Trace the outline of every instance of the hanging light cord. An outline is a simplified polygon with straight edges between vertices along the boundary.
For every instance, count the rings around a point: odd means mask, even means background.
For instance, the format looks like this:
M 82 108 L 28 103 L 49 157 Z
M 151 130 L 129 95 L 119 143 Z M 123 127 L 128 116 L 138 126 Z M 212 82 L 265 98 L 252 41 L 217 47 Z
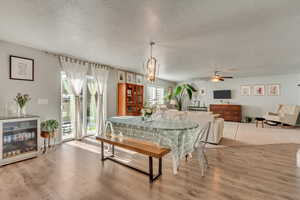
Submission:
M 152 58 L 152 50 L 154 44 L 155 46 L 155 42 L 150 42 L 150 58 Z

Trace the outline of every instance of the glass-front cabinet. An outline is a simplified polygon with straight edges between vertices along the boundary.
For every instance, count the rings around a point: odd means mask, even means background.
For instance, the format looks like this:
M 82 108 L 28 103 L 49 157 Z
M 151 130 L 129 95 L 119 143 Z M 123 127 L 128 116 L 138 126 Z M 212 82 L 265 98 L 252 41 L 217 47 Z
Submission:
M 0 155 L 0 165 L 8 164 L 14 162 L 30 158 L 37 156 L 39 149 L 40 123 L 39 117 L 29 116 L 28 117 L 18 118 L 0 118 Z

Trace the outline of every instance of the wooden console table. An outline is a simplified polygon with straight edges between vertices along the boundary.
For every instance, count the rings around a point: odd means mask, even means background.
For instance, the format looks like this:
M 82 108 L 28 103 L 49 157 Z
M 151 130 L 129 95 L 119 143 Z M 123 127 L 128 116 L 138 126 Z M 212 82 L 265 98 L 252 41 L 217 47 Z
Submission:
M 222 118 L 226 121 L 228 121 L 241 122 L 242 116 L 242 107 L 241 105 L 225 104 L 211 104 L 210 107 L 210 111 L 214 113 L 212 114 L 219 114 L 221 118 Z

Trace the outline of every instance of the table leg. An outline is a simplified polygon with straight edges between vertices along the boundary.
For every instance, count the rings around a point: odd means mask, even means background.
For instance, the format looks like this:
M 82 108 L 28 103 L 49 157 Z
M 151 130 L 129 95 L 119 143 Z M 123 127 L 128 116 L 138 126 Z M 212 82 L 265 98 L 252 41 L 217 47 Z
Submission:
M 159 175 L 163 174 L 162 173 L 162 158 L 160 156 L 159 161 Z
M 47 147 L 46 142 L 46 138 L 44 138 L 44 146 L 43 153 L 46 153 L 46 149 Z
M 102 140 L 101 143 L 101 160 L 104 161 L 105 160 L 104 157 L 104 144 Z
M 48 148 L 50 148 L 51 147 L 50 142 L 50 140 L 51 138 L 49 134 L 48 141 Z

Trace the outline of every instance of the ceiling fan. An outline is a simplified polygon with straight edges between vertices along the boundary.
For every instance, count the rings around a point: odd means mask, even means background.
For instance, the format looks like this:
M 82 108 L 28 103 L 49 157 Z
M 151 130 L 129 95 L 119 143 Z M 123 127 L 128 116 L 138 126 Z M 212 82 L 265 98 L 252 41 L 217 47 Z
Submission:
M 215 71 L 214 76 L 213 76 L 209 79 L 213 82 L 217 82 L 224 81 L 226 79 L 233 79 L 233 77 L 231 76 L 222 76 L 220 75 L 220 71 Z

